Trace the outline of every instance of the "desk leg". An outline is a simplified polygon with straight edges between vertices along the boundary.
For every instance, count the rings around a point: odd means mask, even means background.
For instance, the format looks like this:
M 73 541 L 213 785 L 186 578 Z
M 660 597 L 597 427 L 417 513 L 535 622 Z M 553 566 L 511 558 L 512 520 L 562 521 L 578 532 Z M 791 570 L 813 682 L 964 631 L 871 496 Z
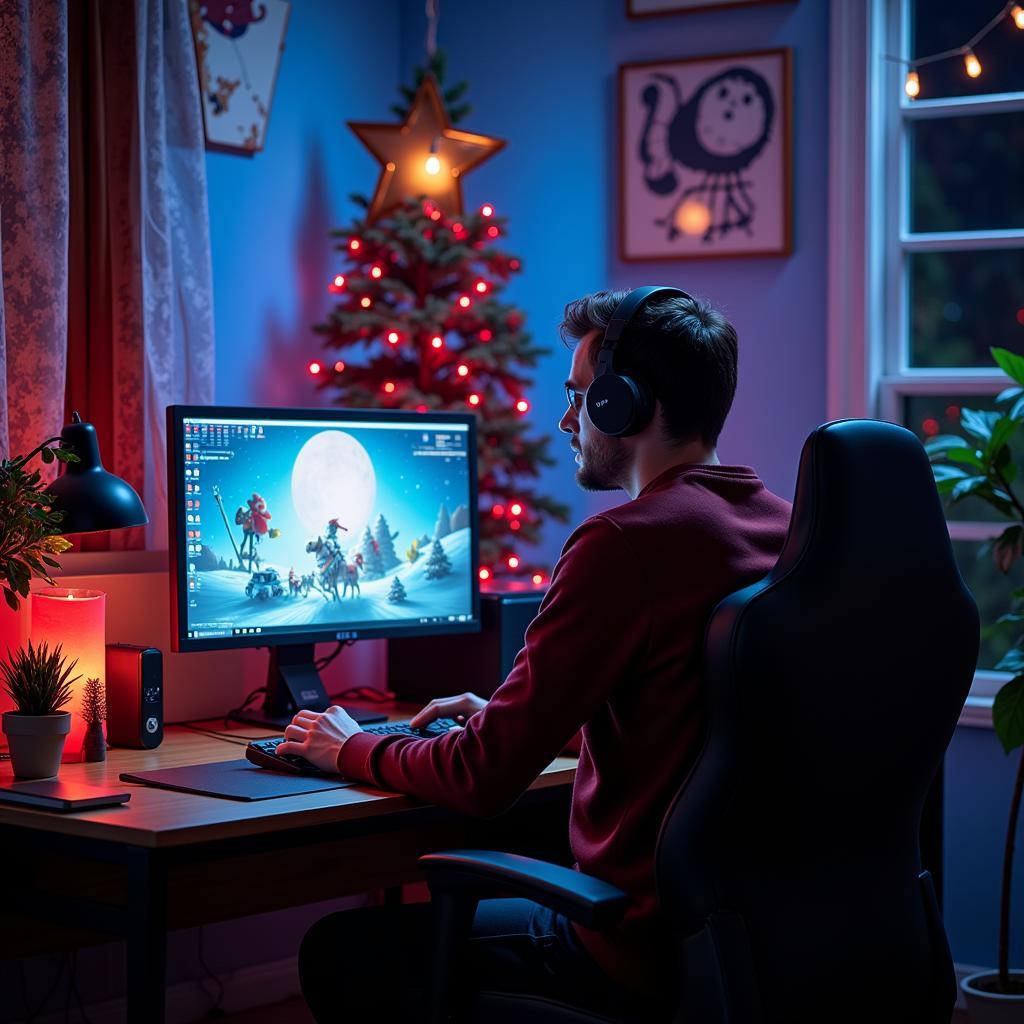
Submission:
M 163 1024 L 165 1017 L 166 953 L 167 920 L 166 915 L 167 892 L 165 868 L 150 851 L 139 850 L 137 859 L 129 865 L 129 921 L 126 939 L 127 995 L 127 1024 Z

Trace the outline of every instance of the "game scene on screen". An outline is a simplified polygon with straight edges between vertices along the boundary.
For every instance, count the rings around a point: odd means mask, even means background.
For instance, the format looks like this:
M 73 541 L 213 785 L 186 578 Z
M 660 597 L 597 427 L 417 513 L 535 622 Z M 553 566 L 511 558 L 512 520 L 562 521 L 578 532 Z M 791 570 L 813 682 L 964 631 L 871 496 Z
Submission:
M 195 638 L 258 633 L 302 632 L 303 627 L 340 629 L 467 620 L 472 614 L 472 560 L 466 432 L 435 424 L 382 426 L 198 421 L 184 422 L 184 486 L 179 511 L 184 525 L 189 636 Z

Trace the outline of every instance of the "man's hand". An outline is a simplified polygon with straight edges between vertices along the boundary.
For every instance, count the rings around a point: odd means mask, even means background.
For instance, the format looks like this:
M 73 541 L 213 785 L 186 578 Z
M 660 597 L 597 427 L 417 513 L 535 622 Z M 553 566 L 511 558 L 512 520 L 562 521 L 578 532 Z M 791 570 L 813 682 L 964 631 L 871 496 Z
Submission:
M 322 712 L 303 710 L 299 711 L 285 730 L 285 741 L 278 745 L 275 752 L 279 754 L 293 754 L 303 757 L 325 772 L 337 773 L 338 756 L 345 741 L 362 729 L 341 707 L 335 705 Z
M 457 696 L 434 699 L 413 717 L 410 721 L 411 726 L 418 728 L 426 725 L 439 718 L 452 718 L 462 726 L 475 714 L 484 708 L 487 704 L 486 700 L 472 693 L 467 692 Z

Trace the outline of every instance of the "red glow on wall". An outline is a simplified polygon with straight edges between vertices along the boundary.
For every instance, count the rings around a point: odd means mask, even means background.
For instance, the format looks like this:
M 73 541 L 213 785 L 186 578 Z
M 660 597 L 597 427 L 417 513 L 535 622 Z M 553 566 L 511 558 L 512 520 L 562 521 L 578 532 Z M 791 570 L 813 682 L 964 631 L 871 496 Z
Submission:
M 924 434 L 931 437 L 937 435 L 940 430 L 940 424 L 933 418 L 927 418 L 922 424 L 922 430 Z

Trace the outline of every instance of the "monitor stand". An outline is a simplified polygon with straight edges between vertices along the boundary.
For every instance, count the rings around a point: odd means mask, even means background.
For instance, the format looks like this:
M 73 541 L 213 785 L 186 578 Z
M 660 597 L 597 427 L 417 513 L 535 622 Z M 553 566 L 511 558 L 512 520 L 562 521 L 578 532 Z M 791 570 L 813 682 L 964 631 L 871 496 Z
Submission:
M 266 697 L 261 708 L 241 710 L 230 715 L 232 720 L 283 731 L 298 710 L 325 711 L 329 705 L 329 699 L 316 668 L 313 644 L 293 644 L 270 647 Z M 387 715 L 379 711 L 345 707 L 345 711 L 359 724 L 386 721 Z

